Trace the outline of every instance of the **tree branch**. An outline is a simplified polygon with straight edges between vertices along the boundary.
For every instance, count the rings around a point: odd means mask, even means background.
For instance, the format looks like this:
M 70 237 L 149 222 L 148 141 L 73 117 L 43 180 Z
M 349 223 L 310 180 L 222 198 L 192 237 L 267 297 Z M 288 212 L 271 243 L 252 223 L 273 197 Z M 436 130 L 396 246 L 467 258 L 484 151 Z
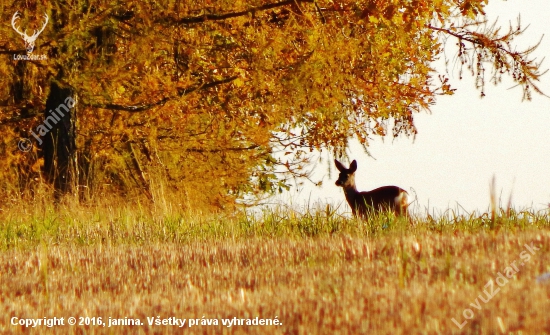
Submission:
M 179 89 L 177 94 L 173 96 L 163 98 L 155 102 L 147 104 L 130 105 L 108 104 L 102 104 L 82 103 L 85 105 L 90 107 L 106 109 L 123 111 L 132 112 L 140 112 L 148 110 L 154 107 L 161 106 L 167 102 L 171 100 L 176 99 L 196 91 L 211 88 L 219 85 L 228 83 L 238 78 L 238 76 L 234 76 L 220 80 L 215 81 L 205 84 L 201 84 L 197 85 L 184 89 Z
M 184 150 L 187 152 L 191 152 L 206 153 L 204 152 L 213 153 L 219 152 L 234 151 L 243 151 L 256 149 L 260 147 L 259 145 L 251 145 L 247 147 L 231 147 L 214 149 L 210 149 L 190 148 Z
M 230 12 L 219 14 L 205 14 L 197 16 L 192 16 L 174 20 L 169 23 L 171 24 L 191 24 L 202 23 L 208 21 L 217 21 L 229 19 L 247 15 L 255 12 L 268 10 L 275 8 L 282 7 L 297 3 L 314 3 L 314 0 L 285 0 L 280 2 L 265 4 L 260 6 L 252 7 L 246 10 L 235 12 Z M 166 21 L 165 17 L 164 19 L 158 21 Z
M 468 31 L 462 34 L 460 33 L 455 32 L 449 29 L 436 27 L 431 25 L 427 25 L 427 28 L 448 34 L 457 38 L 460 40 L 464 40 L 473 44 L 475 44 L 479 45 L 483 47 L 487 47 L 487 45 L 480 39 L 474 39 L 470 37 L 468 37 L 468 35 L 472 36 L 472 32 Z M 499 47 L 497 48 L 505 52 L 509 52 L 509 51 L 503 48 L 503 47 Z
M 513 51 L 511 43 L 514 38 L 524 33 L 527 28 L 520 29 L 520 23 L 518 18 L 518 25 L 515 30 L 511 25 L 507 34 L 499 35 L 499 29 L 495 29 L 496 23 L 481 33 L 469 30 L 462 27 L 461 31 L 453 31 L 452 29 L 436 27 L 429 24 L 425 26 L 429 29 L 455 37 L 460 41 L 459 50 L 459 56 L 464 64 L 465 56 L 468 52 L 464 47 L 463 41 L 471 43 L 474 49 L 472 56 L 472 69 L 475 65 L 477 70 L 476 75 L 481 84 L 476 83 L 476 87 L 480 87 L 482 96 L 484 96 L 483 90 L 485 86 L 484 79 L 484 67 L 481 65 L 483 61 L 489 61 L 493 63 L 494 72 L 492 80 L 496 83 L 500 78 L 499 74 L 506 72 L 512 72 L 513 80 L 523 87 L 524 95 L 524 99 L 530 100 L 530 96 L 531 89 L 540 94 L 546 96 L 534 81 L 539 81 L 539 77 L 545 73 L 540 71 L 540 66 L 542 62 L 536 62 L 536 58 L 530 60 L 529 55 L 540 45 L 541 39 L 537 44 L 522 51 Z M 487 51 L 491 57 L 489 57 L 478 51 L 480 50 Z M 476 54 L 478 59 L 473 59 Z M 474 74 L 473 68 L 471 73 Z

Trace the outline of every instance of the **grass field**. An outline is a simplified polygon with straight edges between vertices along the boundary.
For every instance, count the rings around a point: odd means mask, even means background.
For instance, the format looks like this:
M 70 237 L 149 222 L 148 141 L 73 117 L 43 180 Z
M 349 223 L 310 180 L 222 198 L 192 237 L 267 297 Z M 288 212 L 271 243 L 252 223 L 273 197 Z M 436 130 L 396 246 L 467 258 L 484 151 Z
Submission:
M 39 208 L 2 210 L 0 218 L 0 261 L 2 272 L 0 291 L 0 333 L 149 334 L 187 333 L 192 334 L 550 334 L 550 281 L 537 281 L 537 277 L 550 271 L 550 217 L 549 213 L 515 212 L 416 220 L 413 227 L 404 220 L 384 216 L 370 222 L 360 222 L 339 216 L 330 209 L 301 213 L 291 210 L 271 210 L 254 217 L 245 215 L 230 217 L 199 214 L 175 214 L 171 211 L 146 208 L 106 208 L 62 207 L 57 209 Z M 64 325 L 28 327 L 17 324 L 53 318 L 63 319 Z M 155 322 L 175 323 L 175 319 L 185 319 L 185 325 L 156 325 Z M 77 326 L 68 325 L 69 317 L 76 317 Z

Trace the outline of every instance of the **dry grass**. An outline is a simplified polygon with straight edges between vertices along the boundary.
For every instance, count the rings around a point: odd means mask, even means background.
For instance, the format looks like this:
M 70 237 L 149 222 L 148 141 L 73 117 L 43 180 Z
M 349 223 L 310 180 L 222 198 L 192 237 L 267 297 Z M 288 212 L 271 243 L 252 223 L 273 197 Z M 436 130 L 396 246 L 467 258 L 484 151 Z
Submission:
M 474 218 L 455 218 L 454 222 L 425 220 L 412 227 L 390 218 L 368 223 L 348 220 L 330 212 L 298 214 L 290 211 L 268 212 L 259 218 L 239 217 L 231 219 L 213 216 L 191 217 L 174 215 L 158 216 L 149 209 L 126 211 L 78 209 L 78 215 L 68 207 L 58 211 L 43 209 L 39 212 L 3 213 L 0 232 L 2 279 L 0 287 L 0 331 L 6 334 L 24 331 L 23 327 L 10 325 L 11 317 L 30 318 L 83 316 L 109 318 L 139 318 L 144 326 L 84 327 L 72 326 L 26 329 L 30 333 L 102 333 L 273 334 L 550 334 L 550 283 L 536 283 L 537 276 L 550 271 L 550 233 L 548 217 L 527 216 L 488 221 L 488 215 Z M 220 325 L 178 328 L 174 326 L 148 326 L 147 317 L 217 319 Z M 519 270 L 486 304 L 479 299 L 487 283 L 515 261 Z M 281 326 L 222 326 L 221 318 L 278 318 Z M 526 244 L 539 248 L 523 266 L 519 266 Z M 464 309 L 472 309 L 473 317 L 461 330 L 452 320 L 462 323 Z M 480 310 L 474 308 L 477 297 Z
M 463 313 L 482 291 L 487 281 L 519 258 L 525 244 L 533 244 L 541 248 L 507 285 L 477 312 L 463 332 L 491 334 L 522 331 L 527 334 L 550 333 L 550 323 L 547 312 L 550 307 L 550 285 L 535 284 L 536 276 L 548 270 L 550 233 L 529 231 L 517 233 L 439 235 L 431 233 L 403 237 L 389 236 L 375 239 L 344 237 L 309 239 L 294 241 L 282 239 L 200 242 L 181 245 L 171 243 L 136 246 L 125 245 L 84 247 L 72 246 L 42 246 L 32 250 L 11 250 L 1 253 L 4 280 L 0 288 L 3 330 L 8 333 L 15 329 L 8 324 L 11 316 L 30 318 L 82 316 L 123 317 L 140 318 L 144 323 L 148 316 L 191 318 L 278 317 L 284 325 L 263 328 L 210 326 L 186 328 L 187 333 L 257 333 L 306 334 L 311 333 L 340 334 L 378 333 L 382 334 L 443 333 L 460 333 L 451 320 L 464 321 Z M 120 327 L 115 329 L 89 328 L 88 331 L 123 333 L 172 333 L 178 329 L 170 327 Z M 71 332 L 77 328 L 65 326 L 55 332 Z

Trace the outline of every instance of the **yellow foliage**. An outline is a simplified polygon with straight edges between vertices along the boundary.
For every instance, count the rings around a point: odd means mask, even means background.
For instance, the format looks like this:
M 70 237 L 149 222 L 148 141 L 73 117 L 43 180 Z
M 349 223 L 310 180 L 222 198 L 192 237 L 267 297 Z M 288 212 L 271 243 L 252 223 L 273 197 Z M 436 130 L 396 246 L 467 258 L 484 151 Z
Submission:
M 413 114 L 430 107 L 438 94 L 449 94 L 453 91 L 444 75 L 436 82 L 432 62 L 444 51 L 438 34 L 456 37 L 462 42 L 471 43 L 473 52 L 485 55 L 498 72 L 514 70 L 513 77 L 528 93 L 539 88 L 532 84 L 539 77 L 538 65 L 529 60 L 530 49 L 523 53 L 516 51 L 509 41 L 520 33 L 513 31 L 503 36 L 497 29 L 479 30 L 486 0 L 398 1 L 394 0 L 340 1 L 236 1 L 214 0 L 208 4 L 192 1 L 126 1 L 123 5 L 105 0 L 92 1 L 76 0 L 71 5 L 79 10 L 62 8 L 56 3 L 41 3 L 31 10 L 22 11 L 22 16 L 32 22 L 34 13 L 47 13 L 52 20 L 38 39 L 36 52 L 50 55 L 45 62 L 15 62 L 7 57 L 0 58 L 0 74 L 4 79 L 0 95 L 0 123 L 3 133 L 3 166 L 16 166 L 27 179 L 36 172 L 42 152 L 36 145 L 31 154 L 18 152 L 15 145 L 19 137 L 25 137 L 42 122 L 44 104 L 48 96 L 52 78 L 76 92 L 78 103 L 75 118 L 78 159 L 78 184 L 96 192 L 144 195 L 153 200 L 154 178 L 162 178 L 176 192 L 195 193 L 197 200 L 221 209 L 238 198 L 281 189 L 287 184 L 275 172 L 287 171 L 286 178 L 306 176 L 301 167 L 314 147 L 343 153 L 350 137 L 356 136 L 367 146 L 369 137 L 385 133 L 385 129 L 372 125 L 377 120 L 395 119 L 394 134 L 415 135 Z M 0 53 L 22 49 L 22 40 L 8 24 L 0 27 Z M 291 165 L 277 159 L 278 151 L 293 152 Z M 21 11 L 17 1 L 3 4 L 3 13 Z M 0 179 L 9 181 L 12 171 L 4 167 Z M 469 51 L 461 46 L 458 56 L 467 61 Z

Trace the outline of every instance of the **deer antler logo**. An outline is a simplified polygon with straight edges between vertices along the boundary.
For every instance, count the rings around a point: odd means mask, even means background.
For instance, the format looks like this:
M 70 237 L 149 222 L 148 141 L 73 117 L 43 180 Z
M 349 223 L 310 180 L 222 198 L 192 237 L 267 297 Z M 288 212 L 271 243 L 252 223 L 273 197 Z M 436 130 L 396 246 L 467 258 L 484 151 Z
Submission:
M 17 12 L 13 15 L 12 20 L 12 25 L 13 29 L 23 37 L 25 44 L 26 49 L 28 53 L 32 53 L 34 49 L 35 45 L 35 42 L 38 36 L 42 33 L 46 26 L 48 22 L 49 18 L 47 14 L 44 15 L 45 21 L 42 27 L 39 31 L 35 30 L 34 31 L 33 35 L 30 36 L 26 34 L 26 30 L 22 33 L 16 25 L 16 20 L 19 19 L 19 12 Z

